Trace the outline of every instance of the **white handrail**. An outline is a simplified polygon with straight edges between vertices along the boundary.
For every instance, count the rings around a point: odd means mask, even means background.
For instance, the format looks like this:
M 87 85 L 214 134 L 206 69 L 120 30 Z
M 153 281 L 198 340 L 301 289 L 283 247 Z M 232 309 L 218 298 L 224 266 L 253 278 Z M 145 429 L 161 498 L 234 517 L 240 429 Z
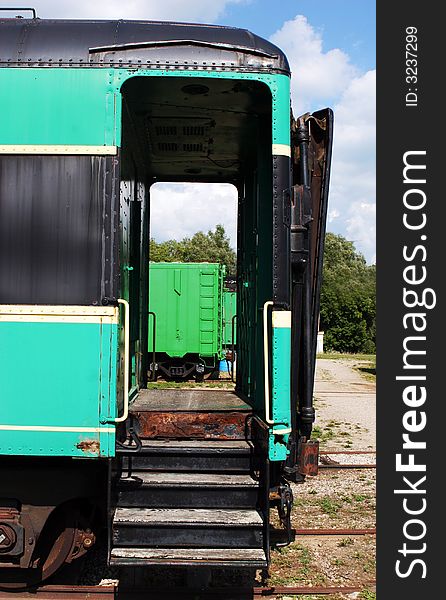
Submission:
M 266 423 L 270 425 L 274 425 L 274 421 L 270 418 L 270 401 L 269 386 L 270 388 L 269 379 L 269 355 L 268 332 L 268 307 L 274 305 L 273 301 L 265 301 L 263 308 L 263 324 L 264 346 L 264 365 L 265 405 L 265 419 Z
M 269 378 L 269 356 L 268 333 L 268 307 L 274 305 L 273 301 L 265 301 L 263 308 L 263 324 L 264 346 L 264 373 L 265 395 L 264 393 L 265 401 L 265 422 L 269 425 L 275 426 L 275 419 L 271 419 L 270 408 L 270 396 L 269 389 L 270 385 Z M 284 435 L 292 432 L 292 428 L 283 428 L 281 429 L 273 429 L 273 433 L 279 435 Z
M 124 399 L 123 414 L 119 417 L 115 418 L 113 422 L 117 423 L 123 422 L 128 418 L 129 410 L 129 376 L 130 354 L 130 309 L 128 301 L 124 299 L 118 299 L 118 303 L 124 306 L 124 380 Z

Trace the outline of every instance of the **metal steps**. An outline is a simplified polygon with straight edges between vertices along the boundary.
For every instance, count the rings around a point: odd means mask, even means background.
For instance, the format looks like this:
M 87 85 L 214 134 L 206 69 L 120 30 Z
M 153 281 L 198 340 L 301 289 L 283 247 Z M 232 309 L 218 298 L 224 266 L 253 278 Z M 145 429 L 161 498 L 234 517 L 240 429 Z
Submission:
M 252 444 L 244 440 L 162 440 L 144 439 L 139 453 L 122 455 L 122 475 L 116 480 L 113 492 L 115 507 L 111 533 L 110 565 L 124 566 L 172 565 L 187 566 L 222 566 L 264 568 L 267 563 L 264 534 L 265 525 L 263 516 L 259 509 L 259 483 L 251 474 Z
M 152 564 L 160 564 L 165 565 L 166 561 L 173 566 L 195 566 L 198 562 L 202 565 L 228 567 L 232 566 L 241 567 L 262 568 L 267 566 L 266 558 L 263 549 L 229 549 L 191 548 L 113 548 L 111 556 L 112 564 L 121 565 L 146 566 Z
M 121 479 L 118 484 L 118 506 L 123 507 L 172 508 L 185 508 L 189 507 L 202 508 L 211 506 L 215 508 L 251 508 L 256 505 L 258 490 L 258 483 L 249 474 L 193 473 L 152 472 L 148 473 L 134 473 L 131 477 Z
M 167 548 L 181 548 L 238 549 L 263 549 L 263 519 L 256 510 L 187 509 L 171 509 L 119 508 L 115 512 L 113 540 L 114 548 L 121 547 L 130 548 L 134 547 Z
M 179 472 L 188 471 L 234 473 L 249 472 L 251 460 L 252 443 L 242 440 L 142 440 L 142 447 L 140 453 L 123 457 L 123 469 L 132 471 L 166 471 Z

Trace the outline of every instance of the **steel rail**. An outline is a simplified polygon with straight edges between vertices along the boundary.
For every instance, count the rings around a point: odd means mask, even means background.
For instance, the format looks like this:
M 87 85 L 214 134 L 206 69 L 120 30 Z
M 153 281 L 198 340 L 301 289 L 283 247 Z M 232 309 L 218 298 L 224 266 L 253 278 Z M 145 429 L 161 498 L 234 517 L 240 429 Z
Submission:
M 278 586 L 259 588 L 254 588 L 253 592 L 253 596 L 268 597 L 273 597 L 277 595 L 332 595 L 341 593 L 345 594 L 349 594 L 362 591 L 366 587 L 357 585 L 355 586 L 292 586 Z M 374 581 L 367 584 L 370 586 L 374 586 L 375 582 Z
M 116 586 L 86 586 L 64 585 L 49 585 L 27 591 L 15 591 L 11 589 L 10 591 L 0 591 L 0 600 L 30 600 L 32 599 L 37 600 L 114 600 L 116 596 Z
M 319 453 L 321 455 L 343 455 L 341 454 L 350 455 L 361 455 L 376 454 L 376 450 L 341 450 L 337 449 L 339 450 L 320 450 Z
M 293 530 L 296 536 L 327 536 L 332 535 L 353 536 L 372 535 L 376 535 L 376 528 L 351 529 L 345 528 L 318 528 L 314 529 L 308 528 L 303 529 L 295 529 Z
M 197 592 L 201 599 L 212 598 L 247 600 L 258 597 L 266 597 L 273 598 L 279 595 L 332 595 L 341 593 L 348 594 L 362 591 L 366 587 L 375 587 L 375 580 L 363 585 L 341 586 L 270 586 L 247 588 L 213 588 L 208 590 L 184 588 L 177 588 L 119 589 L 114 586 L 71 586 L 55 585 L 45 586 L 32 591 L 19 593 L 0 591 L 0 599 L 5 600 L 19 599 L 24 600 L 89 600 L 148 600 L 162 598 L 166 600 L 182 598 L 197 598 Z
M 229 600 L 251 600 L 260 597 L 274 598 L 278 596 L 299 595 L 320 595 L 349 594 L 362 591 L 365 587 L 374 588 L 375 580 L 362 585 L 340 586 L 313 586 L 309 585 L 297 586 L 271 586 L 244 588 L 233 588 L 229 587 L 223 588 L 198 589 L 184 588 L 150 588 L 143 590 L 136 590 L 132 589 L 119 591 L 117 596 L 118 600 L 157 600 L 162 597 L 165 600 L 184 600 L 188 599 L 193 600 L 200 598 L 200 600 L 210 599 Z
M 319 464 L 318 467 L 320 469 L 376 469 L 376 465 L 375 463 L 365 464 L 344 464 L 340 463 L 338 464 Z

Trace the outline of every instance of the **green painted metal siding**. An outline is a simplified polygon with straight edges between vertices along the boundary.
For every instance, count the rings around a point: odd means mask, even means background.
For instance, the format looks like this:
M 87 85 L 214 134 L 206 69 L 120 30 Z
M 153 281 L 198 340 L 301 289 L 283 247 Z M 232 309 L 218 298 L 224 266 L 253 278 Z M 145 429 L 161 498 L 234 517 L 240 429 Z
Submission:
M 236 307 L 237 295 L 235 291 L 223 291 L 223 344 L 226 346 L 230 346 L 232 342 L 236 343 L 236 321 L 235 319 L 234 336 L 234 340 L 232 340 L 232 320 L 236 313 Z
M 188 353 L 198 354 L 203 357 L 222 356 L 221 336 L 222 330 L 222 285 L 224 270 L 219 264 L 207 263 L 150 263 L 149 272 L 149 311 L 156 313 L 156 334 L 155 351 L 167 354 L 171 357 L 181 357 Z M 149 318 L 149 352 L 153 352 L 153 317 Z
M 135 76 L 164 77 L 247 79 L 265 83 L 271 91 L 273 102 L 272 137 L 273 144 L 290 145 L 290 79 L 286 74 L 242 73 L 234 71 L 182 71 L 178 70 L 81 68 L 9 68 L 0 70 L 0 144 L 87 145 L 121 145 L 121 87 L 125 81 Z
M 30 145 L 34 144 L 51 145 L 116 145 L 115 130 L 116 90 L 114 83 L 113 71 L 102 69 L 77 69 L 61 68 L 55 69 L 33 68 L 15 68 L 11 69 L 0 69 L 0 144 Z
M 270 429 L 269 442 L 269 458 L 273 461 L 281 461 L 286 459 L 287 455 L 287 447 L 288 434 L 278 436 L 273 433 L 275 429 L 282 429 L 290 426 L 291 421 L 290 402 L 290 372 L 291 350 L 291 329 L 287 327 L 272 327 L 272 364 L 271 399 L 272 419 L 276 424 Z
M 0 322 L 0 455 L 25 455 L 86 457 L 113 456 L 115 451 L 115 426 L 100 421 L 115 417 L 116 405 L 116 381 L 117 325 L 106 323 L 38 322 Z

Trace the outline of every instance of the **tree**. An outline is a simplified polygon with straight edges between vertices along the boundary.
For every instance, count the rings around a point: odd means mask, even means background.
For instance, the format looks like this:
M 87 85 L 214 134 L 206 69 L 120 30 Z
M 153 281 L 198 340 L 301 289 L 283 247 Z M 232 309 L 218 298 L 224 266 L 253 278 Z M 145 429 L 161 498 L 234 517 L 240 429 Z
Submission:
M 376 269 L 374 265 L 367 265 L 363 255 L 356 251 L 353 242 L 348 241 L 342 236 L 327 232 L 325 244 L 323 279 L 321 294 L 320 327 L 325 332 L 324 343 L 327 349 L 343 352 L 365 352 L 369 353 L 375 351 L 376 280 Z
M 213 232 L 211 229 L 207 234 L 200 231 L 196 233 L 191 237 L 187 237 L 180 241 L 170 240 L 159 243 L 152 238 L 150 241 L 150 260 L 157 262 L 212 262 L 226 265 L 226 271 L 228 275 L 234 276 L 236 272 L 236 254 L 230 245 L 230 241 L 225 232 L 223 225 L 218 224 Z

